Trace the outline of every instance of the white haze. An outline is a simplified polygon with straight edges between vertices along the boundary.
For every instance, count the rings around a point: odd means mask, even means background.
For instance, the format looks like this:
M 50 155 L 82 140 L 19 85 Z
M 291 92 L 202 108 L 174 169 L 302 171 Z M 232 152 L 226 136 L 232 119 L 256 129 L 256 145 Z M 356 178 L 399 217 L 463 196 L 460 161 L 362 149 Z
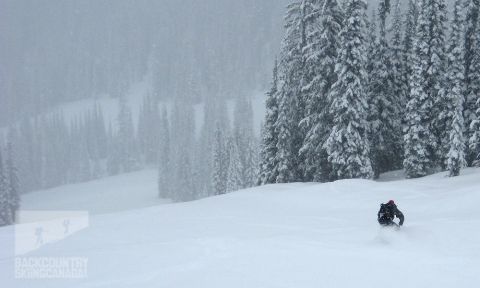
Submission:
M 197 192 L 186 198 L 193 199 L 211 195 L 215 130 L 219 128 L 221 149 L 231 150 L 232 141 L 239 145 L 235 149 L 244 171 L 242 178 L 230 189 L 245 188 L 255 184 L 255 170 L 258 166 L 258 130 L 263 103 L 259 97 L 248 103 L 244 100 L 269 89 L 274 59 L 279 52 L 283 35 L 283 17 L 289 0 L 186 0 L 178 1 L 156 0 L 0 0 L 0 127 L 10 127 L 6 141 L 12 142 L 21 184 L 21 191 L 25 192 L 95 179 L 156 166 L 160 162 L 168 162 L 166 169 L 181 178 L 196 178 L 192 183 L 175 182 L 174 189 L 194 184 Z M 160 122 L 159 106 L 170 106 L 165 124 Z M 167 146 L 168 161 L 161 161 L 159 140 Z M 119 114 L 119 98 L 135 99 Z M 143 93 L 134 93 L 136 87 L 142 87 Z M 181 160 L 188 163 L 185 172 L 182 167 Z M 0 146 L 4 146 L 3 136 L 0 132 Z M 77 111 L 77 115 L 68 115 L 71 110 Z M 205 111 L 200 115 L 191 111 Z M 181 105 L 172 105 L 180 100 Z M 185 153 L 188 159 L 181 159 Z
M 52 0 L 46 1 L 24 0 L 0 0 L 0 123 L 6 124 L 22 116 L 34 114 L 59 103 L 107 94 L 112 97 L 123 96 L 130 86 L 141 80 L 150 72 L 154 75 L 155 92 L 159 98 L 183 97 L 186 92 L 182 91 L 187 81 L 194 83 L 198 95 L 188 95 L 200 100 L 210 94 L 220 94 L 224 97 L 237 97 L 256 89 L 265 89 L 269 82 L 273 61 L 281 43 L 283 14 L 287 0 L 242 0 L 184 0 L 180 1 L 150 0 Z

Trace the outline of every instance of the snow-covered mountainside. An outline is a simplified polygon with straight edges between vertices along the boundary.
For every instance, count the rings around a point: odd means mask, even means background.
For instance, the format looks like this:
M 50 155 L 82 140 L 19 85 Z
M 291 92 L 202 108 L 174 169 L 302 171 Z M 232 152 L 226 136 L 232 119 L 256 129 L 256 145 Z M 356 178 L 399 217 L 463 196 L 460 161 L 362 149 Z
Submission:
M 22 198 L 22 209 L 27 210 L 85 210 L 92 214 L 102 214 L 135 209 L 147 207 L 169 202 L 158 198 L 157 184 L 156 180 L 159 172 L 155 170 L 144 170 L 142 171 L 129 173 L 88 182 L 71 185 L 62 186 L 50 189 L 33 192 L 25 194 Z
M 88 259 L 88 278 L 73 280 L 14 280 L 14 261 L 13 249 L 14 235 L 12 226 L 0 229 L 0 277 L 3 287 L 228 287 L 436 287 L 476 287 L 480 280 L 480 215 L 477 210 L 480 199 L 480 169 L 466 169 L 461 177 L 447 178 L 444 173 L 420 179 L 377 182 L 362 180 L 349 180 L 326 184 L 290 184 L 265 186 L 188 203 L 171 204 L 114 213 L 90 215 L 88 227 L 60 241 L 46 245 L 24 256 L 33 257 L 83 257 Z M 399 230 L 380 228 L 376 221 L 379 204 L 393 198 L 406 216 L 405 225 Z M 25 197 L 25 206 L 29 208 L 49 208 L 32 194 Z M 126 189 L 130 189 L 122 178 L 129 175 L 100 181 L 111 181 L 110 188 L 116 180 Z M 60 199 L 50 199 L 51 203 L 59 202 L 63 195 L 50 192 Z M 91 189 L 103 189 L 102 185 L 91 184 Z M 51 208 L 58 209 L 63 208 L 52 204 Z M 144 189 L 155 189 L 153 185 Z M 65 208 L 74 208 L 68 204 Z

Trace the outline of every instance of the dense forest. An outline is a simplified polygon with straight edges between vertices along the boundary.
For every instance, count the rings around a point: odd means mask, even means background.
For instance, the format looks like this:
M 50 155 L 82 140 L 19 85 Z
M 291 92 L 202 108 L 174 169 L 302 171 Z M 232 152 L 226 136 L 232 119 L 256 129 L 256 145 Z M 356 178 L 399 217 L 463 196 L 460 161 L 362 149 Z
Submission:
M 440 170 L 448 170 L 451 176 L 457 176 L 463 166 L 479 165 L 480 155 L 480 31 L 478 25 L 479 0 L 456 0 L 450 12 L 444 0 L 409 0 L 406 6 L 400 1 L 381 0 L 376 7 L 371 7 L 370 17 L 364 0 L 301 0 L 290 3 L 285 21 L 286 32 L 278 62 L 274 70 L 272 87 L 267 98 L 267 113 L 264 125 L 260 184 L 305 181 L 330 181 L 349 178 L 377 178 L 381 173 L 404 168 L 407 179 L 421 177 Z

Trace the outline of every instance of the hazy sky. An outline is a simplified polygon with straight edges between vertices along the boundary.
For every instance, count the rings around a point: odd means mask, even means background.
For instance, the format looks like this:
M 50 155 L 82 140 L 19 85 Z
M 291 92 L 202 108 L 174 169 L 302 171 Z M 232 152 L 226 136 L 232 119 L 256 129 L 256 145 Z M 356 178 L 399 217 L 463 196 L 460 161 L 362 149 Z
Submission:
M 273 60 L 278 52 L 283 32 L 283 18 L 288 0 L 176 0 L 0 0 L 0 103 L 0 125 L 22 116 L 40 112 L 53 105 L 68 101 L 101 95 L 120 96 L 133 84 L 141 80 L 149 73 L 154 77 L 152 83 L 159 98 L 171 98 L 194 92 L 200 100 L 208 94 L 219 94 L 225 97 L 237 97 L 252 90 L 266 89 L 269 83 Z
M 269 82 L 271 67 L 282 37 L 282 22 L 286 0 L 201 0 L 168 1 L 164 0 L 51 0 L 46 1 L 28 0 L 0 0 L 0 101 L 0 123 L 22 114 L 30 114 L 57 103 L 104 94 L 118 96 L 126 91 L 130 85 L 139 81 L 149 72 L 155 73 L 157 87 L 161 97 L 176 97 L 182 81 L 194 82 L 205 94 L 213 90 L 231 97 L 236 92 L 249 89 L 262 88 Z

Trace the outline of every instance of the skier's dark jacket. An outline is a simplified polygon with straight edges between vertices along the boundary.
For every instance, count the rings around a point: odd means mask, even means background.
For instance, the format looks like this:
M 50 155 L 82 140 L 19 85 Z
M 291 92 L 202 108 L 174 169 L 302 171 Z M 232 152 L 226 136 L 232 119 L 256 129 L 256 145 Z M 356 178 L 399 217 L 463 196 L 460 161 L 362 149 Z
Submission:
M 394 220 L 395 216 L 400 219 L 399 225 L 402 226 L 404 222 L 404 216 L 403 214 L 397 207 L 394 203 L 389 203 L 385 204 L 381 204 L 381 206 L 379 211 L 377 215 L 378 219 L 378 222 L 382 225 L 394 225 L 396 224 L 392 221 Z

